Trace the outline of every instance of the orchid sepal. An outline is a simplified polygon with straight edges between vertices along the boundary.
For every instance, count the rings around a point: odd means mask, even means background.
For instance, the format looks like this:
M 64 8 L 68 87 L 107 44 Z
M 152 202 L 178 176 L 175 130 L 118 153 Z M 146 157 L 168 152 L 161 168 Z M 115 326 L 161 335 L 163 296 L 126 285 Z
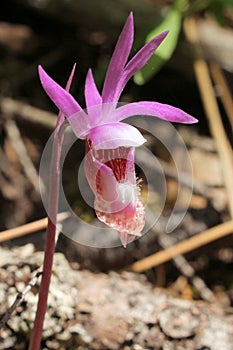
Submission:
M 40 80 L 43 87 L 47 94 L 58 108 L 61 111 L 68 117 L 72 115 L 81 111 L 82 111 L 82 109 L 78 103 L 68 91 L 67 91 L 58 84 L 46 73 L 42 67 L 43 66 L 39 66 L 38 69 Z
M 123 105 L 116 109 L 112 115 L 112 121 L 119 122 L 129 117 L 139 115 L 143 116 L 144 115 L 153 116 L 163 120 L 179 123 L 192 124 L 196 123 L 199 121 L 194 117 L 180 109 L 166 104 L 156 102 L 144 101 L 135 102 Z

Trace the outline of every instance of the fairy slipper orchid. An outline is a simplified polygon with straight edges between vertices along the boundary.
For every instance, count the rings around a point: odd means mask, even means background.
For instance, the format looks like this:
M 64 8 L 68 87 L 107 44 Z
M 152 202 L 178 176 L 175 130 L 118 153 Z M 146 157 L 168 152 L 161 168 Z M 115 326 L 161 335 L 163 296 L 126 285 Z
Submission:
M 101 95 L 97 88 L 91 70 L 87 73 L 85 88 L 86 111 L 82 108 L 69 92 L 64 89 L 48 76 L 41 66 L 39 66 L 39 74 L 43 88 L 54 103 L 64 114 L 72 127 L 77 137 L 86 140 L 85 170 L 87 179 L 95 197 L 94 205 L 98 218 L 107 225 L 117 230 L 124 247 L 136 237 L 140 236 L 145 223 L 145 210 L 140 199 L 140 192 L 135 173 L 134 161 L 135 147 L 141 146 L 146 140 L 136 128 L 120 121 L 134 115 L 149 115 L 173 122 L 186 123 L 194 123 L 198 121 L 180 109 L 162 103 L 144 101 L 131 103 L 118 107 L 117 104 L 123 89 L 130 78 L 143 67 L 169 32 L 164 32 L 157 36 L 144 46 L 127 62 L 133 42 L 134 30 L 133 15 L 131 12 L 120 35 L 106 73 Z

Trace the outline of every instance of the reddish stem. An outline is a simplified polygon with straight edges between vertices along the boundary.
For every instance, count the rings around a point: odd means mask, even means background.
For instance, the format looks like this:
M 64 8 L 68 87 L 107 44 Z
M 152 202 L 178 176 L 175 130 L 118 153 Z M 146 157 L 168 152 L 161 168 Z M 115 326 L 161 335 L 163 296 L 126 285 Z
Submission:
M 48 213 L 48 223 L 46 235 L 45 251 L 44 258 L 43 267 L 43 271 L 41 283 L 39 291 L 39 296 L 36 315 L 33 329 L 30 341 L 29 350 L 39 350 L 42 336 L 44 319 L 47 308 L 47 302 L 52 271 L 53 259 L 55 249 L 56 241 L 56 226 L 57 220 L 58 202 L 59 194 L 60 172 L 60 163 L 62 144 L 64 133 L 65 128 L 57 126 L 54 135 L 53 147 L 51 159 L 50 186 L 49 204 Z M 60 132 L 60 138 L 59 135 L 59 130 Z
M 56 228 L 58 207 L 60 176 L 60 163 L 63 139 L 66 127 L 64 114 L 61 111 L 58 116 L 56 128 L 54 134 L 52 153 L 51 160 L 49 197 L 48 214 L 48 223 L 46 235 L 45 252 L 44 257 L 42 278 L 39 293 L 36 315 L 29 346 L 29 350 L 39 350 L 40 347 L 43 329 L 43 324 L 47 307 L 47 303 L 50 283 L 52 272 L 53 259 L 56 243 Z M 69 91 L 74 74 L 76 65 L 74 65 L 66 86 L 66 91 Z
M 30 341 L 29 350 L 39 350 L 42 336 L 44 319 L 47 308 L 47 303 L 49 288 L 51 277 L 54 251 L 55 247 L 55 243 L 56 227 L 52 221 L 48 218 L 47 237 L 45 251 L 43 269 L 43 273 L 39 293 L 39 298 L 37 308 L 36 316 L 32 333 Z

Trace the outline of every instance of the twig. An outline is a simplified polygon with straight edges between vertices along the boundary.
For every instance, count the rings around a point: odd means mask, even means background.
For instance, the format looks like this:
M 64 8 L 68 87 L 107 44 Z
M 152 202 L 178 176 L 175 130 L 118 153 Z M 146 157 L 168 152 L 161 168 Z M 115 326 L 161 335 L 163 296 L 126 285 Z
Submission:
M 215 140 L 219 156 L 222 166 L 222 170 L 228 197 L 228 206 L 231 217 L 233 218 L 233 188 L 232 184 L 233 174 L 233 158 L 231 146 L 225 132 L 215 95 L 210 76 L 207 64 L 204 60 L 199 43 L 198 33 L 195 19 L 191 18 L 184 20 L 184 30 L 187 38 L 194 48 L 194 69 L 199 88 L 206 113 L 209 122 L 210 130 Z
M 233 101 L 229 86 L 228 85 L 227 81 L 218 63 L 216 62 L 211 62 L 210 66 L 210 70 L 214 81 L 217 86 L 220 87 L 220 97 L 228 117 L 231 124 L 232 130 L 233 128 Z
M 39 278 L 42 274 L 41 267 L 36 273 L 36 274 L 31 280 L 27 286 L 26 286 L 22 292 L 18 292 L 17 296 L 16 296 L 15 300 L 12 305 L 11 305 L 3 316 L 0 320 L 0 329 L 3 327 L 10 318 L 13 313 L 16 309 L 24 300 L 29 291 L 35 286 Z
M 7 135 L 15 151 L 21 164 L 28 179 L 37 193 L 40 193 L 39 180 L 39 176 L 35 167 L 31 160 L 21 136 L 20 132 L 17 126 L 17 125 L 13 119 L 9 120 L 6 121 L 5 126 L 5 130 L 6 128 Z M 40 182 L 42 187 L 43 186 L 43 182 Z
M 208 186 L 203 183 L 196 181 L 191 178 L 189 174 L 181 171 L 179 173 L 179 179 L 178 177 L 177 170 L 171 165 L 166 161 L 157 157 L 162 168 L 166 176 L 174 179 L 179 182 L 180 185 L 192 189 L 195 193 L 204 195 L 208 198 L 212 198 L 209 195 L 209 186 Z
M 195 270 L 183 255 L 179 254 L 173 258 L 174 263 L 179 270 L 180 270 L 182 274 L 188 278 L 194 287 L 198 290 L 200 294 L 203 299 L 209 302 L 214 301 L 216 300 L 214 295 L 212 291 L 208 288 L 203 280 L 198 276 L 196 274 Z M 158 237 L 159 244 L 165 249 L 172 247 L 174 244 L 173 239 L 170 235 L 160 234 Z
M 29 291 L 35 286 L 38 281 L 39 277 L 43 274 L 42 269 L 42 267 L 39 267 L 35 275 L 31 280 L 26 286 L 23 290 L 22 292 L 18 292 L 14 302 L 13 303 L 8 309 L 1 319 L 0 320 L 0 329 L 3 327 L 10 318 L 13 313 L 17 308 L 24 300 Z M 60 233 L 62 229 L 62 225 L 61 224 L 57 224 L 56 231 L 56 238 L 55 242 L 57 243 L 57 241 L 59 237 L 59 233 Z M 61 213 L 64 214 L 66 213 Z
M 0 101 L 0 106 L 2 113 L 10 117 L 14 115 L 15 116 L 20 116 L 21 118 L 33 123 L 39 124 L 46 127 L 50 129 L 54 129 L 56 125 L 57 116 L 54 114 L 31 106 L 24 102 L 19 101 L 11 99 L 12 98 L 2 98 Z
M 46 228 L 48 223 L 48 218 L 45 218 L 38 220 L 18 227 L 3 231 L 0 232 L 0 243 L 13 239 L 17 238 L 42 230 Z M 57 221 L 60 222 L 64 220 L 69 217 L 69 212 L 59 213 L 58 216 Z
M 233 233 L 233 219 L 227 222 L 216 226 L 196 235 L 173 246 L 154 254 L 139 261 L 134 263 L 127 268 L 128 271 L 139 272 L 145 271 L 153 267 L 157 266 L 170 260 L 180 254 L 184 254 L 214 241 L 221 238 Z
M 188 146 L 188 148 L 195 148 L 200 149 L 200 150 L 205 152 L 216 153 L 216 146 L 214 141 L 212 137 L 202 135 L 198 135 L 197 133 L 192 130 L 191 131 L 186 127 L 181 126 L 180 128 L 179 126 L 179 132 L 181 136 L 184 141 L 186 146 Z

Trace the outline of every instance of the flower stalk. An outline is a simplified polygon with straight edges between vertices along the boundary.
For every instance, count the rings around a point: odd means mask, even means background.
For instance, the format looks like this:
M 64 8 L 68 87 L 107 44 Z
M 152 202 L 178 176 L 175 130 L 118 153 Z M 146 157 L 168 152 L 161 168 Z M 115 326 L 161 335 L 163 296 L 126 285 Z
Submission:
M 46 234 L 45 251 L 44 256 L 42 277 L 39 291 L 39 295 L 35 320 L 30 340 L 29 350 L 39 350 L 41 342 L 43 330 L 43 325 L 46 311 L 50 284 L 52 272 L 53 260 L 56 243 L 57 220 L 59 196 L 60 178 L 60 164 L 63 140 L 66 127 L 65 118 L 64 114 L 61 111 L 58 116 L 57 123 L 54 134 L 50 170 L 50 181 L 48 211 L 48 222 Z M 69 90 L 73 77 L 75 69 L 75 64 L 67 83 L 66 90 Z

